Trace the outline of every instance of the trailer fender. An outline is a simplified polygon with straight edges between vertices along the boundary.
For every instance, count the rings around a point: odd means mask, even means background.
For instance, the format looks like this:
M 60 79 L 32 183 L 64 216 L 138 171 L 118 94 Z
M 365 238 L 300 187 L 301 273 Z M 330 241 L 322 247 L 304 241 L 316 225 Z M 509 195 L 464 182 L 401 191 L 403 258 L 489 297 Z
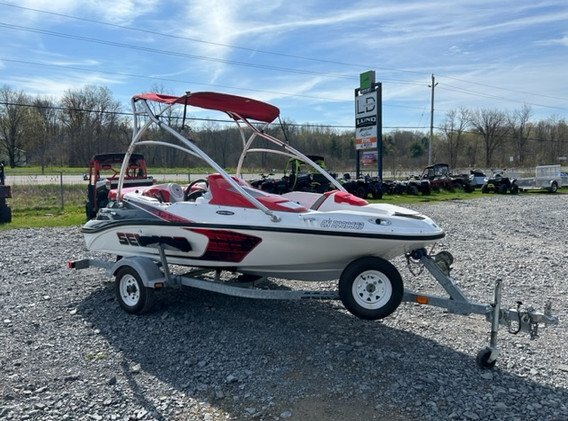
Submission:
M 111 269 L 111 273 L 114 277 L 120 268 L 127 266 L 132 268 L 139 274 L 142 281 L 146 287 L 155 288 L 157 283 L 165 284 L 166 280 L 164 274 L 160 269 L 157 263 L 150 259 L 142 257 L 138 257 L 124 257 L 116 262 Z

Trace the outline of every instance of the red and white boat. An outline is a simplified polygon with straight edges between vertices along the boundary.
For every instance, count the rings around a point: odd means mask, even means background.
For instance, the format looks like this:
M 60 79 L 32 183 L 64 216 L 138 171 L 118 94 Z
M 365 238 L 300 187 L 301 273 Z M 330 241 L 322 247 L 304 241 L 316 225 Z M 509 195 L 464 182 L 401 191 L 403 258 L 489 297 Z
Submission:
M 271 277 L 299 280 L 326 280 L 339 279 L 353 297 L 354 304 L 366 311 L 369 318 L 383 316 L 398 306 L 403 295 L 403 286 L 397 271 L 387 260 L 423 248 L 444 237 L 444 231 L 430 218 L 412 210 L 387 204 L 371 204 L 345 191 L 338 182 L 305 155 L 263 130 L 279 116 L 279 109 L 269 104 L 238 96 L 208 92 L 195 92 L 178 97 L 154 93 L 133 96 L 134 134 L 123 164 L 121 181 L 130 156 L 136 148 L 146 145 L 169 147 L 201 159 L 212 168 L 212 174 L 187 186 L 170 183 L 146 187 L 124 188 L 121 182 L 108 206 L 100 210 L 96 218 L 86 223 L 82 229 L 88 250 L 100 251 L 123 257 L 135 257 L 158 261 L 164 256 L 170 264 L 230 271 L 248 276 Z M 243 146 L 235 175 L 230 175 L 193 142 L 168 125 L 162 116 L 175 106 L 192 106 L 222 111 L 233 119 L 241 131 Z M 246 156 L 256 152 L 271 152 L 302 160 L 321 172 L 337 189 L 322 194 L 294 191 L 280 196 L 252 188 L 240 175 Z M 148 129 L 158 127 L 170 133 L 171 142 L 146 140 Z M 276 145 L 274 149 L 253 147 L 260 138 Z

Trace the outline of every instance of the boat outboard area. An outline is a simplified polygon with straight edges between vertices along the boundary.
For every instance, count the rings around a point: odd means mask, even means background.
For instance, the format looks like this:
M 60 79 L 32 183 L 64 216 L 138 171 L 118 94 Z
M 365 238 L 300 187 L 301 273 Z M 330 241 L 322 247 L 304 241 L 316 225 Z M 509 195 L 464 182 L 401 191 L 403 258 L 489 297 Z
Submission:
M 450 274 L 453 257 L 448 251 L 432 254 L 434 244 L 445 236 L 444 230 L 428 216 L 410 209 L 385 203 L 372 203 L 348 193 L 339 182 L 310 158 L 264 130 L 280 115 L 277 107 L 254 99 L 213 92 L 189 92 L 179 97 L 156 93 L 135 94 L 132 101 L 134 116 L 132 141 L 125 155 L 117 188 L 109 192 L 108 205 L 82 227 L 88 251 L 108 253 L 109 259 L 85 259 L 68 263 L 73 268 L 101 267 L 115 277 L 117 301 L 126 312 L 137 314 L 151 310 L 156 291 L 167 286 L 180 285 L 241 297 L 261 299 L 339 299 L 348 311 L 361 319 L 376 320 L 389 316 L 404 302 L 435 305 L 459 314 L 482 314 L 491 322 L 491 344 L 476 357 L 482 367 L 493 367 L 498 355 L 496 341 L 499 325 L 518 320 L 520 330 L 534 335 L 538 326 L 557 322 L 549 307 L 542 313 L 518 308 L 506 310 L 501 308 L 501 281 L 496 284 L 494 302 L 489 304 L 473 303 L 465 297 Z M 242 149 L 233 174 L 229 174 L 189 138 L 169 125 L 164 117 L 175 107 L 187 108 L 191 106 L 224 112 L 235 122 L 241 134 Z M 144 146 L 171 148 L 199 159 L 212 169 L 208 176 L 185 185 L 168 183 L 126 188 L 123 182 L 130 155 Z M 254 188 L 241 175 L 247 156 L 258 152 L 275 154 L 303 161 L 328 180 L 332 189 L 323 193 L 293 191 L 280 195 Z M 408 263 L 424 267 L 443 288 L 449 297 L 423 295 L 406 289 L 401 274 L 390 260 L 404 256 Z M 338 286 L 335 291 L 272 290 L 259 287 L 268 278 L 275 283 L 280 279 L 304 281 L 333 281 Z M 150 128 L 164 130 L 170 135 L 159 141 L 148 140 Z M 189 272 L 179 274 L 172 272 L 173 265 L 188 268 Z

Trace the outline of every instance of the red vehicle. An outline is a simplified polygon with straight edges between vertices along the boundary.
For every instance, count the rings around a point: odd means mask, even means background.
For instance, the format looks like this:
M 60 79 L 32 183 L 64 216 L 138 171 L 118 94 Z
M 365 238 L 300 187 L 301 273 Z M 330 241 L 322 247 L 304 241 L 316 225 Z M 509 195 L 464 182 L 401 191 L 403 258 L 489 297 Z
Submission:
M 109 200 L 108 195 L 110 190 L 117 188 L 118 184 L 121 167 L 124 159 L 125 153 L 108 153 L 94 155 L 89 162 L 89 173 L 85 175 L 85 180 L 89 181 L 87 192 L 87 200 L 85 208 L 87 219 L 91 219 L 95 217 L 99 209 L 106 206 Z M 147 170 L 145 160 L 142 154 L 132 154 L 125 172 L 124 187 L 148 186 L 154 184 L 154 179 L 147 175 Z

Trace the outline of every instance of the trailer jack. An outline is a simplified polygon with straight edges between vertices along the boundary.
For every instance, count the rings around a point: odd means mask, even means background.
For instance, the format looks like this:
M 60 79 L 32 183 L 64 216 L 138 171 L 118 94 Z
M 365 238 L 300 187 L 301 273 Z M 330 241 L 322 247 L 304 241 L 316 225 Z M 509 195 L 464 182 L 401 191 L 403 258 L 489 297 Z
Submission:
M 521 310 L 522 303 L 518 301 L 516 308 L 502 309 L 501 300 L 503 282 L 500 278 L 495 281 L 494 300 L 492 304 L 484 304 L 472 302 L 466 297 L 450 274 L 453 257 L 449 252 L 443 251 L 435 255 L 429 255 L 425 249 L 420 249 L 407 254 L 407 262 L 412 274 L 417 273 L 410 268 L 412 264 L 420 264 L 427 269 L 448 294 L 449 298 L 425 294 L 419 294 L 405 289 L 403 301 L 431 305 L 447 309 L 451 313 L 463 315 L 476 314 L 484 315 L 491 325 L 489 345 L 478 352 L 476 359 L 477 364 L 482 368 L 493 368 L 499 355 L 499 350 L 497 344 L 499 325 L 506 325 L 510 334 L 516 334 L 523 332 L 528 333 L 531 339 L 537 339 L 539 325 L 558 325 L 558 318 L 552 314 L 552 307 L 550 301 L 546 304 L 543 312 L 536 311 L 531 307 Z

